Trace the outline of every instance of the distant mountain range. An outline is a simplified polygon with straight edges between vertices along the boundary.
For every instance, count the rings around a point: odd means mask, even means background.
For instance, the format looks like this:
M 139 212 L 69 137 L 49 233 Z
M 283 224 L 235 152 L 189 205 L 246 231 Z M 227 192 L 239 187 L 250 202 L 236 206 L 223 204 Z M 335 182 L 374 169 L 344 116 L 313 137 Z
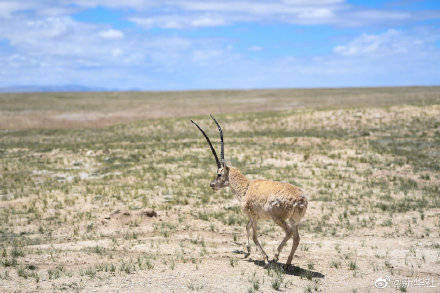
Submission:
M 42 86 L 24 85 L 16 86 L 0 87 L 0 93 L 11 93 L 34 92 L 77 92 L 100 91 L 114 91 L 111 89 L 95 87 L 90 87 L 79 85 L 71 85 L 49 86 Z

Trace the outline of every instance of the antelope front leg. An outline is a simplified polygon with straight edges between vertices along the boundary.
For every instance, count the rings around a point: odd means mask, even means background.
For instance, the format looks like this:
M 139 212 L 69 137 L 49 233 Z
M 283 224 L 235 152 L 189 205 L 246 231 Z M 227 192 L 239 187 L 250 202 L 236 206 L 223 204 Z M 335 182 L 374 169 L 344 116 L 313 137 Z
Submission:
M 259 249 L 263 256 L 265 261 L 268 262 L 269 262 L 268 256 L 263 249 L 260 244 L 257 237 L 257 230 L 256 221 L 254 220 L 252 220 L 253 239 L 254 242 Z
M 250 255 L 251 251 L 250 240 L 250 230 L 252 226 L 252 219 L 250 218 L 246 226 L 247 238 L 247 247 L 246 245 L 247 250 L 247 254 L 245 254 L 245 258 L 246 258 Z
M 293 234 L 293 243 L 292 248 L 286 263 L 286 267 L 288 267 L 291 263 L 292 259 L 300 241 L 300 238 L 298 230 L 298 225 L 294 225 L 292 226 Z

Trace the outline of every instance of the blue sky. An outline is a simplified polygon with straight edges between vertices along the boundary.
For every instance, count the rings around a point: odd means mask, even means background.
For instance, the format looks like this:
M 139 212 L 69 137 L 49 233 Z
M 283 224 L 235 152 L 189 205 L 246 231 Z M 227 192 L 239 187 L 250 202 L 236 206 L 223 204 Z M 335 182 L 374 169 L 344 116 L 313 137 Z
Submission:
M 173 90 L 190 89 L 322 87 L 416 85 L 440 85 L 440 0 L 392 0 L 388 1 L 334 0 L 226 0 L 222 1 L 200 0 L 127 0 L 123 1 L 105 0 L 19 0 L 0 0 L 0 87 L 23 85 L 63 85 L 72 84 L 111 89 Z

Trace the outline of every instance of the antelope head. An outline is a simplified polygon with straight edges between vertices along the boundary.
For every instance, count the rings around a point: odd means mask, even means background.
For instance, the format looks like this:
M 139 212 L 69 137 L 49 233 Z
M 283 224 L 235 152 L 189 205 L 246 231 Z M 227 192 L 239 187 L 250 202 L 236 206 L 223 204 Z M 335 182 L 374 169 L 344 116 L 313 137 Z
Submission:
M 221 159 L 220 161 L 215 150 L 209 138 L 202 128 L 195 122 L 192 119 L 191 122 L 197 126 L 197 127 L 202 133 L 206 139 L 214 157 L 217 165 L 217 171 L 216 175 L 212 181 L 211 180 L 210 187 L 215 191 L 230 185 L 229 184 L 229 167 L 226 165 L 224 157 L 224 149 L 223 132 L 221 127 L 215 118 L 211 114 L 210 116 L 216 124 L 218 128 L 220 136 L 221 150 Z

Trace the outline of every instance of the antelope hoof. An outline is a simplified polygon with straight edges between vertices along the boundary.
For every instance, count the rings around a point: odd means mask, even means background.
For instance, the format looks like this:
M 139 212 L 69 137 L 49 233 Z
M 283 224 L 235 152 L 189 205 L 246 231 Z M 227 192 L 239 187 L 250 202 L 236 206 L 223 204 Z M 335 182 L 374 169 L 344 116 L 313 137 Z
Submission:
M 264 262 L 269 264 L 270 262 L 268 256 L 267 255 L 263 257 L 263 260 Z
M 284 269 L 287 270 L 288 270 L 291 265 L 291 261 L 293 260 L 290 259 L 289 258 L 284 266 Z
M 244 258 L 245 258 L 249 257 L 251 252 L 251 248 L 250 245 L 247 245 L 246 248 L 247 252 L 244 254 Z

